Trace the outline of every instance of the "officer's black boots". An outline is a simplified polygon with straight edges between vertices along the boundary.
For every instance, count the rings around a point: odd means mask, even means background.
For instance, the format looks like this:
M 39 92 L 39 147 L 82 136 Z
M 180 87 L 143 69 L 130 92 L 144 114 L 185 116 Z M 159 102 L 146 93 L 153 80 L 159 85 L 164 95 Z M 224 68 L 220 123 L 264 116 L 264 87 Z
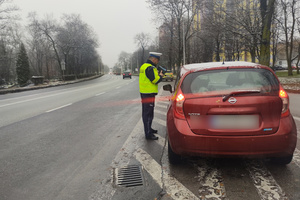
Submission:
M 148 136 L 146 136 L 147 141 L 148 140 L 158 140 L 158 137 L 153 134 L 152 134 Z

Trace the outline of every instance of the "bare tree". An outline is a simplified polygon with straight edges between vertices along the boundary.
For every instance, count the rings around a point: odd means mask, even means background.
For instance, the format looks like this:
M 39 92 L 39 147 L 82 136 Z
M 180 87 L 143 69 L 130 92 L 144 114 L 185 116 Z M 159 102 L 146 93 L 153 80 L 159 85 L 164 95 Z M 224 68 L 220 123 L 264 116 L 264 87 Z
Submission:
M 175 71 L 174 59 L 178 68 L 186 61 L 192 62 L 193 58 L 192 53 L 193 55 L 192 44 L 193 43 L 192 39 L 196 34 L 197 29 L 194 29 L 194 21 L 198 10 L 194 8 L 200 0 L 170 0 L 166 1 L 158 0 L 148 0 L 151 9 L 156 15 L 157 21 L 163 25 L 159 27 L 164 39 L 160 39 L 160 48 L 165 51 L 163 53 L 168 56 L 168 68 L 173 67 L 173 71 Z M 162 41 L 164 46 L 162 48 Z
M 275 9 L 275 4 L 276 0 L 260 0 L 260 6 L 262 21 L 262 32 L 260 50 L 260 64 L 262 64 L 268 66 L 270 65 L 270 51 L 271 31 L 271 26 L 274 13 Z
M 82 21 L 80 15 L 74 14 L 69 15 L 64 15 L 63 19 L 64 23 L 63 25 L 59 27 L 57 36 L 58 44 L 62 53 L 64 57 L 68 72 L 78 75 L 78 74 L 86 72 L 90 73 L 95 70 L 97 70 L 97 59 L 91 59 L 98 57 L 96 50 L 94 49 L 98 47 L 98 42 L 96 38 L 96 35 L 91 27 L 86 23 Z
M 279 3 L 280 10 L 281 16 L 279 16 L 278 23 L 280 27 L 283 32 L 285 44 L 285 49 L 288 67 L 288 75 L 291 76 L 293 75 L 292 70 L 293 51 L 294 49 L 294 37 L 296 25 L 296 13 L 299 11 L 297 7 L 298 3 L 297 0 L 280 0 Z
M 18 29 L 18 25 L 16 23 L 14 12 L 18 10 L 18 8 L 10 3 L 10 1 L 4 0 L 0 0 L 0 82 L 14 82 L 16 76 L 15 63 L 17 51 L 19 49 L 20 39 L 20 35 Z
M 30 22 L 29 26 L 31 29 L 36 31 L 47 40 L 51 43 L 53 50 L 55 54 L 56 60 L 59 66 L 59 69 L 56 71 L 60 71 L 61 69 L 61 59 L 58 51 L 57 44 L 56 40 L 55 39 L 57 32 L 57 27 L 58 25 L 55 19 L 54 20 L 52 16 L 46 16 L 45 19 L 41 20 L 38 19 L 36 13 L 30 13 L 29 16 Z
M 141 58 L 144 63 L 145 59 L 145 49 L 149 44 L 151 40 L 150 35 L 142 32 L 142 33 L 137 34 L 134 38 L 135 43 L 139 45 L 142 49 L 142 53 Z
M 132 69 L 128 67 L 130 67 L 131 59 L 131 54 L 130 54 L 126 52 L 122 51 L 119 55 L 119 56 L 118 60 L 122 70 L 122 72 L 127 70 L 131 70 Z
M 11 19 L 15 19 L 17 17 L 14 15 L 12 15 L 13 12 L 18 10 L 18 7 L 14 6 L 16 5 L 9 4 L 11 3 L 7 0 L 0 0 L 0 30 L 6 28 L 8 25 Z

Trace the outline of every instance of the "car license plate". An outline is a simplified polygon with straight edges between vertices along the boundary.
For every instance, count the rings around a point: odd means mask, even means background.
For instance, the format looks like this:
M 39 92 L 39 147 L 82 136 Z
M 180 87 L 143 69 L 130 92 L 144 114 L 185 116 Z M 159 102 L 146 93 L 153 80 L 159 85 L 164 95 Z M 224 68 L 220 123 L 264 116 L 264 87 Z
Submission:
M 258 115 L 215 115 L 210 117 L 210 127 L 214 129 L 255 129 L 259 128 L 259 119 Z

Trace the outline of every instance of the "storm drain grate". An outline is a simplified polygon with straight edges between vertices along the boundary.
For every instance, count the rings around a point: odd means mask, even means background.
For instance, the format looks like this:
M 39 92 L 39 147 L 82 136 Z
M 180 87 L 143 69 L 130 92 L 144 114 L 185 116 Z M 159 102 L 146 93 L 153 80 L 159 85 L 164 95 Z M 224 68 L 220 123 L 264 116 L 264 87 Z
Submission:
M 142 169 L 140 166 L 136 165 L 131 165 L 121 168 L 115 170 L 116 181 L 117 185 L 127 187 L 142 186 L 144 182 L 142 173 Z

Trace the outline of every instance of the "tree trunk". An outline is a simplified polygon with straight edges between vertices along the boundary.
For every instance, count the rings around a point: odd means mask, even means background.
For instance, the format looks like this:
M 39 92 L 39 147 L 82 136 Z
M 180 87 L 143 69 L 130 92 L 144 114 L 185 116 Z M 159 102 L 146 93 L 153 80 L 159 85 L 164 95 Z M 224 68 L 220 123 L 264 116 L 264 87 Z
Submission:
M 275 1 L 277 0 L 260 0 L 260 6 L 262 18 L 262 35 L 260 49 L 260 64 L 268 66 L 270 65 L 270 39 L 271 33 L 270 31 L 272 19 L 274 13 L 275 5 Z M 268 5 L 267 3 L 268 1 Z

